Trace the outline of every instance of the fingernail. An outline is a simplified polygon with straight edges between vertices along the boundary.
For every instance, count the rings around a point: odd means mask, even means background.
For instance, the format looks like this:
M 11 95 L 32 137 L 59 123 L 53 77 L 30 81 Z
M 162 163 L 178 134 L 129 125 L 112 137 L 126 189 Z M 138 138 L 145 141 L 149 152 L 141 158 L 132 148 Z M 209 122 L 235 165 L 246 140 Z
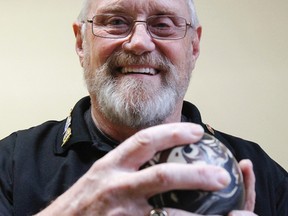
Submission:
M 195 125 L 193 129 L 193 133 L 197 135 L 203 135 L 204 131 L 204 128 L 200 125 Z

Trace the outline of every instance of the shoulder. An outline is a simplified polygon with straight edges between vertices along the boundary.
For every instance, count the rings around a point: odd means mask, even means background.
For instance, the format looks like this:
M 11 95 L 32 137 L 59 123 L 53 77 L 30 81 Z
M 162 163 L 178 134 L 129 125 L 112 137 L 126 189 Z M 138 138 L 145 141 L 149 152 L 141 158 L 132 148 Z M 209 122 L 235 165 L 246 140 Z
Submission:
M 276 162 L 262 149 L 260 145 L 254 142 L 238 137 L 223 132 L 217 131 L 215 131 L 215 136 L 229 148 L 232 152 L 238 161 L 242 160 L 243 159 L 250 159 L 253 163 L 256 168 L 265 166 L 265 167 L 273 169 L 276 168 L 282 171 L 286 174 L 288 173 Z
M 55 142 L 59 133 L 61 133 L 61 129 L 64 128 L 65 123 L 64 119 L 63 121 L 48 121 L 40 125 L 32 127 L 28 129 L 18 131 L 13 133 L 7 137 L 1 140 L 0 141 L 0 151 L 7 151 L 7 153 L 13 154 L 20 150 L 23 151 L 28 148 L 31 148 L 31 145 L 40 145 L 44 140 L 48 141 L 52 141 Z M 4 157 L 6 155 L 0 154 Z M 10 154 L 6 154 L 7 156 Z
M 51 143 L 55 143 L 62 142 L 63 136 L 65 130 L 65 126 L 67 119 L 57 121 L 53 120 L 45 122 L 37 126 L 32 127 L 28 129 L 18 131 L 13 133 L 9 136 L 1 140 L 0 141 L 0 149 L 7 149 L 14 150 L 20 146 L 23 148 L 30 146 L 34 144 L 40 145 L 44 145 L 48 142 Z M 73 109 L 72 116 L 76 126 L 84 124 L 83 116 L 85 111 L 89 108 L 90 104 L 89 97 L 85 97 L 78 102 Z M 67 111 L 67 116 L 69 114 Z

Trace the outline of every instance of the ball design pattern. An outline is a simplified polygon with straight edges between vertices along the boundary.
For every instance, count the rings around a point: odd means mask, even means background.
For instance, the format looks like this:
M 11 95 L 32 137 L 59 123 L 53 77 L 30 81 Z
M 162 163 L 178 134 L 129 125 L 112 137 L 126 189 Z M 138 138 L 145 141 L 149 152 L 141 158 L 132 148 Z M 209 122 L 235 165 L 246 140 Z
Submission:
M 181 209 L 195 213 L 204 215 L 208 214 L 227 215 L 232 210 L 239 210 L 243 209 L 244 205 L 245 194 L 242 174 L 240 169 L 236 160 L 228 148 L 217 139 L 209 134 L 204 134 L 203 138 L 198 142 L 194 144 L 190 144 L 173 148 L 157 153 L 152 160 L 149 161 L 149 166 L 161 163 L 186 163 L 194 165 L 201 164 L 209 164 L 219 166 L 225 168 L 228 172 L 230 174 L 231 180 L 230 184 L 224 189 L 217 191 L 189 190 L 175 190 L 156 195 L 149 199 L 150 204 L 157 208 L 168 207 Z

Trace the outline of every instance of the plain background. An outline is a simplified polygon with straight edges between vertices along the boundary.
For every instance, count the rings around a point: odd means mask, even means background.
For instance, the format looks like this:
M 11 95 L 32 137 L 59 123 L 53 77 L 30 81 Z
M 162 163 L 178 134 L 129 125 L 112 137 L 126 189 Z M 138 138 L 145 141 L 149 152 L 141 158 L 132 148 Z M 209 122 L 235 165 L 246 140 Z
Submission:
M 201 52 L 186 99 L 197 105 L 201 110 L 204 122 L 219 130 L 259 143 L 264 150 L 287 170 L 288 166 L 288 143 L 286 138 L 288 131 L 288 98 L 287 94 L 288 90 L 288 0 L 196 0 L 199 18 L 203 27 L 201 46 Z M 73 106 L 79 99 L 87 94 L 82 76 L 82 72 L 74 47 L 74 37 L 72 29 L 72 23 L 77 16 L 81 6 L 81 0 L 56 0 L 42 1 L 36 0 L 8 1 L 0 0 L 0 70 L 1 74 L 0 83 L 0 139 L 19 129 L 25 129 L 51 119 L 61 120 L 66 117 Z

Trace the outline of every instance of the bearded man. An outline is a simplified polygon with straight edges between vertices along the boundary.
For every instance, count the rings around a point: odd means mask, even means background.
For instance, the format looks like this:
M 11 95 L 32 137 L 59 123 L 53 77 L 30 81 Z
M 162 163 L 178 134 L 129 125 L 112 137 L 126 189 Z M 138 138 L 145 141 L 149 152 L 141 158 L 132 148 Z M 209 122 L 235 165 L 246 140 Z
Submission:
M 201 164 L 183 164 L 165 163 L 141 169 L 158 152 L 174 147 L 198 142 L 203 136 L 204 132 L 209 133 L 217 138 L 228 147 L 238 161 L 244 177 L 245 188 L 244 209 L 231 209 L 230 215 L 287 215 L 288 211 L 287 172 L 266 155 L 258 145 L 220 132 L 206 126 L 202 121 L 198 109 L 190 103 L 183 101 L 199 52 L 199 46 L 201 35 L 201 27 L 197 18 L 193 0 L 85 0 L 79 17 L 73 26 L 76 39 L 76 50 L 83 68 L 89 96 L 79 101 L 66 119 L 62 121 L 50 121 L 36 127 L 15 133 L 0 141 L 0 163 L 1 167 L 0 182 L 0 215 L 97 215 L 101 216 L 138 215 L 162 216 L 173 215 L 196 215 L 181 209 L 165 207 L 161 209 L 154 209 L 149 200 L 153 195 L 173 190 L 194 190 L 217 191 L 227 187 L 231 179 L 226 170 L 217 166 Z M 255 186 L 255 175 L 257 182 Z

